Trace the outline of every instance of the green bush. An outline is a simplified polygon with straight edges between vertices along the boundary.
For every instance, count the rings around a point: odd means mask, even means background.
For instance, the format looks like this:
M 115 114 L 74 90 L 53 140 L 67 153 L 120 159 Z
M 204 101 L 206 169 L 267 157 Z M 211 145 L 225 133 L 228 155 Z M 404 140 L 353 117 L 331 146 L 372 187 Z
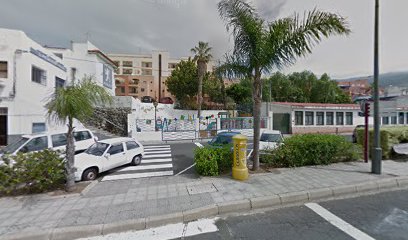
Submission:
M 391 155 L 393 146 L 400 143 L 408 142 L 408 127 L 381 127 L 380 132 L 380 143 L 382 150 L 382 159 L 389 159 Z M 357 143 L 363 147 L 364 141 L 364 129 L 357 129 Z M 371 128 L 369 131 L 369 147 L 371 150 L 373 146 L 374 134 L 374 130 Z M 371 157 L 371 151 L 369 151 Z
M 272 167 L 297 167 L 311 165 L 326 165 L 332 163 L 346 161 L 351 161 L 359 159 L 361 156 L 361 150 L 358 146 L 346 141 L 345 137 L 334 135 L 312 134 L 305 134 L 303 135 L 296 135 L 285 140 L 285 143 L 276 149 L 272 150 L 267 150 L 266 154 L 261 156 L 261 161 Z
M 210 147 L 198 148 L 195 150 L 195 154 L 194 158 L 195 160 L 197 173 L 204 176 L 216 176 L 220 174 L 220 173 L 224 173 L 232 169 L 233 155 L 231 151 L 229 145 L 228 147 L 218 148 Z
M 61 188 L 65 182 L 65 171 L 63 158 L 60 157 L 60 153 L 52 150 L 43 150 L 45 151 L 23 154 L 19 154 L 15 156 L 11 156 L 3 157 L 4 164 L 0 166 L 0 195 L 12 195 L 30 193 L 38 193 L 55 190 Z

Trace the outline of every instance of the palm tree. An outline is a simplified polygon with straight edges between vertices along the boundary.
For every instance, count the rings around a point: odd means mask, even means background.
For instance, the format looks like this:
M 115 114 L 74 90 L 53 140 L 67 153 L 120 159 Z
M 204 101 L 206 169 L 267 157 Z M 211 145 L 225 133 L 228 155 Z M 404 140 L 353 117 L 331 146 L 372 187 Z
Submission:
M 260 111 L 262 93 L 261 88 L 262 84 L 261 79 L 262 73 L 269 73 L 275 69 L 281 69 L 286 66 L 294 64 L 297 58 L 311 53 L 312 48 L 321 41 L 323 37 L 328 37 L 331 35 L 346 35 L 351 33 L 345 18 L 335 14 L 314 10 L 307 13 L 304 18 L 300 18 L 298 14 L 271 22 L 267 22 L 258 15 L 255 8 L 244 0 L 222 0 L 218 5 L 219 14 L 226 24 L 227 31 L 231 31 L 234 41 L 234 48 L 231 54 L 227 56 L 225 64 L 229 70 L 226 74 L 248 77 L 253 80 L 253 94 L 254 106 L 253 110 L 254 122 L 254 147 L 253 156 L 254 162 L 253 169 L 257 170 L 259 166 Z
M 86 119 L 92 115 L 95 107 L 98 104 L 102 104 L 111 103 L 112 99 L 111 95 L 106 90 L 106 89 L 100 86 L 94 81 L 92 77 L 85 76 L 83 80 L 78 82 L 74 82 L 69 86 L 62 88 L 58 88 L 52 96 L 46 106 L 48 110 L 48 118 L 57 122 L 67 123 L 68 128 L 67 137 L 66 156 L 67 160 L 65 164 L 66 172 L 66 191 L 73 191 L 75 188 L 74 163 L 75 148 L 73 134 L 74 129 L 73 122 L 75 118 L 81 121 Z
M 195 55 L 193 59 L 193 60 L 197 62 L 198 70 L 198 83 L 199 81 L 198 88 L 198 112 L 197 116 L 199 120 L 200 119 L 201 113 L 201 108 L 203 97 L 202 98 L 203 79 L 206 73 L 207 69 L 207 63 L 211 60 L 212 56 L 210 53 L 212 49 L 207 42 L 205 42 L 199 41 L 199 45 L 191 49 L 191 52 Z

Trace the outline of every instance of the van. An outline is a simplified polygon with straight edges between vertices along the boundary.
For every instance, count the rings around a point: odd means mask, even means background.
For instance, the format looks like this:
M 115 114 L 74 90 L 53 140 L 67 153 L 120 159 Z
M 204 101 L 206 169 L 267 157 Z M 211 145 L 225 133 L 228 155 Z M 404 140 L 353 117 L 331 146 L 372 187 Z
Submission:
M 7 146 L 0 151 L 0 155 L 6 154 L 15 155 L 18 153 L 26 153 L 44 150 L 44 149 L 61 150 L 65 150 L 67 142 L 67 132 L 45 132 L 41 133 L 29 135 L 24 135 L 17 141 Z M 83 152 L 90 146 L 95 143 L 98 139 L 90 130 L 86 129 L 75 129 L 74 132 L 75 154 L 78 154 Z

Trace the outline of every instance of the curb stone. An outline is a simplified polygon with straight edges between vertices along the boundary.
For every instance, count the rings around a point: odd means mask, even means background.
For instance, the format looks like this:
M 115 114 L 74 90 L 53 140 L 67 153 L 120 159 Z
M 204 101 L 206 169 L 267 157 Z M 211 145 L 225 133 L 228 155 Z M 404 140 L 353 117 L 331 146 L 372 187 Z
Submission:
M 95 185 L 99 183 L 99 181 L 95 180 L 93 181 L 82 190 L 80 194 L 82 196 L 86 195 Z
M 0 239 L 15 240 L 62 240 L 88 237 L 134 230 L 142 230 L 148 228 L 172 223 L 187 222 L 203 218 L 214 217 L 220 214 L 246 210 L 253 210 L 262 208 L 291 206 L 295 204 L 302 204 L 306 202 L 325 199 L 332 199 L 332 197 L 351 196 L 359 193 L 366 194 L 389 190 L 399 190 L 408 188 L 408 177 L 398 177 L 394 178 L 390 178 L 364 183 L 360 183 L 349 186 L 339 186 L 330 188 L 314 189 L 307 191 L 280 194 L 270 196 L 258 197 L 236 201 L 210 205 L 190 210 L 163 215 L 104 224 L 94 225 L 74 226 L 59 228 L 51 230 L 42 230 L 22 232 L 16 234 L 0 236 Z

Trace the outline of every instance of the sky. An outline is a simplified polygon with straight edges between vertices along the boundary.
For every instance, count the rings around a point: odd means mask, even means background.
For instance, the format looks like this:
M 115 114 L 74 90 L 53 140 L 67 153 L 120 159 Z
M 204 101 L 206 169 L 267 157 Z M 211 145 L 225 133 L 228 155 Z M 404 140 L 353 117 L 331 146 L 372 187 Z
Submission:
M 190 55 L 190 49 L 200 41 L 207 41 L 213 48 L 213 54 L 218 60 L 233 47 L 233 42 L 218 14 L 217 5 L 218 0 L 0 0 L 0 28 L 22 29 L 31 38 L 43 45 L 62 47 L 69 47 L 71 41 L 84 41 L 88 39 L 106 53 L 148 53 L 152 50 L 166 50 L 175 58 Z M 319 75 L 325 73 L 334 78 L 339 78 L 372 75 L 373 69 L 374 5 L 374 0 L 253 0 L 252 4 L 256 6 L 261 16 L 270 21 L 283 17 L 290 16 L 297 12 L 302 13 L 315 8 L 336 13 L 346 17 L 353 32 L 349 37 L 330 37 L 314 48 L 312 54 L 298 60 L 296 64 L 283 70 L 286 73 L 297 71 L 309 70 Z M 398 71 L 408 71 L 408 33 L 405 29 L 408 22 L 408 0 L 381 0 L 381 14 L 380 69 L 382 73 Z

